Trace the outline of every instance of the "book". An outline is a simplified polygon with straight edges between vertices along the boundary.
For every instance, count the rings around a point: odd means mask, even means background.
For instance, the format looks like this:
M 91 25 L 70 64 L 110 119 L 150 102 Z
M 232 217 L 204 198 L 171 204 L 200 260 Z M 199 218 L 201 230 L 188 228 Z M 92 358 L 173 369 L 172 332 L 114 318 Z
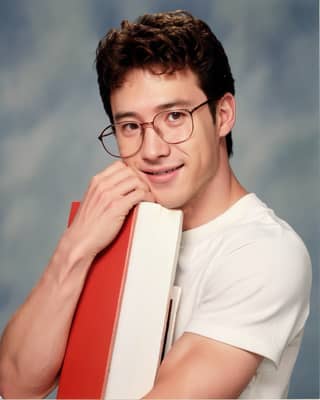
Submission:
M 181 290 L 173 286 L 179 250 L 182 226 L 182 212 L 177 210 L 169 210 L 155 203 L 142 202 L 131 210 L 115 240 L 96 257 L 90 269 L 73 318 L 58 386 L 57 398 L 136 399 L 143 397 L 153 386 L 159 364 L 172 344 L 175 319 Z M 72 203 L 69 224 L 71 224 L 80 203 Z

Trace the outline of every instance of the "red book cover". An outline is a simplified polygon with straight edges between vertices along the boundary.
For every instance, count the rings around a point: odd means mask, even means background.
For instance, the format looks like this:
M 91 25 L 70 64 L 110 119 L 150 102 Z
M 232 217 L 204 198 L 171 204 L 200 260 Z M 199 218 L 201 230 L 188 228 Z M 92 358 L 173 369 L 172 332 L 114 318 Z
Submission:
M 107 373 L 110 363 L 122 296 L 126 278 L 127 267 L 136 214 L 136 207 L 129 214 L 117 238 L 103 251 L 96 257 L 88 273 L 87 279 L 78 303 L 72 324 L 62 368 L 57 396 L 58 399 L 77 398 L 81 399 L 88 398 L 103 398 L 107 377 Z M 71 224 L 80 203 L 72 203 L 69 224 Z

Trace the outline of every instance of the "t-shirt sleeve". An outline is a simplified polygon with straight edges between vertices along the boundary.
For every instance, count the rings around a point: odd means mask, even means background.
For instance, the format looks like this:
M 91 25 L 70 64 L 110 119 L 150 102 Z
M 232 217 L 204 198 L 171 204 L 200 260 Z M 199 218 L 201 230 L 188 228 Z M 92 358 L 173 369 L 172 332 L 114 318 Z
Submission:
M 292 234 L 280 234 L 277 238 L 271 237 L 253 238 L 248 240 L 220 259 L 218 263 L 214 260 L 206 272 L 202 283 L 198 301 L 193 311 L 192 316 L 185 331 L 196 333 L 261 355 L 269 359 L 278 365 L 284 348 L 303 328 L 309 312 L 309 300 L 311 281 L 311 267 L 309 255 L 302 242 Z

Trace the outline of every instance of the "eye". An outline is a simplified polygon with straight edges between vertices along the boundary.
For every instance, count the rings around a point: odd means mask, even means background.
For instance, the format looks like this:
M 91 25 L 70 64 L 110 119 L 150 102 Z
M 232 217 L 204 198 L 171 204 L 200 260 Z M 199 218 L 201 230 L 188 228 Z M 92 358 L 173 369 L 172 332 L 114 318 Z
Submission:
M 125 122 L 118 124 L 118 132 L 123 135 L 127 136 L 136 134 L 140 132 L 140 126 L 138 123 L 134 122 Z
M 171 110 L 173 111 L 168 111 L 165 115 L 165 119 L 164 121 L 168 127 L 176 128 L 177 127 L 182 126 L 186 123 L 189 116 L 188 112 L 187 112 L 183 110 Z
M 180 111 L 172 111 L 167 114 L 167 120 L 170 122 L 175 122 L 181 120 L 185 115 L 185 113 Z
M 139 124 L 132 122 L 127 122 L 129 123 L 124 123 L 122 126 L 123 129 L 129 131 L 130 131 L 134 130 L 139 129 Z

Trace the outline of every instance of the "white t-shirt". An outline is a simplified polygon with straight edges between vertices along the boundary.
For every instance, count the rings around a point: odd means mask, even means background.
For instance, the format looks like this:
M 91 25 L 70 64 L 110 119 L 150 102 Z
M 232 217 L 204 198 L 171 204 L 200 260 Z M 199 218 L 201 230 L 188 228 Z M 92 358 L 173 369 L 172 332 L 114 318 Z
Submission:
M 299 237 L 287 223 L 277 217 L 272 210 L 259 200 L 255 194 L 251 193 L 243 197 L 224 213 L 208 223 L 196 228 L 183 232 L 176 284 L 183 289 L 175 329 L 175 340 L 185 332 L 195 333 L 259 354 L 264 357 L 255 375 L 240 397 L 245 398 L 282 398 L 287 396 L 289 380 L 299 349 L 304 327 L 309 311 L 309 301 L 311 282 L 311 264 L 307 250 Z

